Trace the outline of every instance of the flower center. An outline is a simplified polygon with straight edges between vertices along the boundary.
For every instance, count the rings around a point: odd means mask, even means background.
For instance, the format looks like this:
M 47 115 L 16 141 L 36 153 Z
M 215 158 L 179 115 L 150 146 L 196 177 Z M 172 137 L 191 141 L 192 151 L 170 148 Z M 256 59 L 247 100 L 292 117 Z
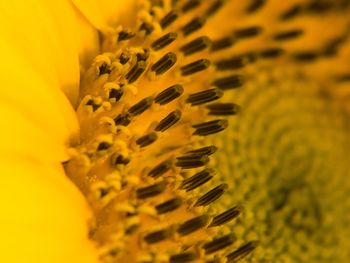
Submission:
M 291 234 L 277 235 L 284 231 L 314 234 L 324 223 L 320 217 L 330 206 L 330 202 L 320 210 L 319 188 L 323 185 L 317 177 L 328 178 L 334 166 L 339 167 L 339 175 L 346 172 L 345 166 L 336 165 L 346 150 L 338 150 L 336 146 L 347 145 L 343 108 L 327 104 L 331 99 L 324 99 L 318 86 L 308 79 L 314 72 L 307 67 L 308 63 L 333 57 L 344 41 L 328 40 L 319 47 L 310 51 L 289 49 L 288 43 L 304 36 L 304 28 L 297 27 L 265 33 L 264 25 L 248 23 L 236 28 L 220 28 L 220 11 L 223 18 L 230 16 L 224 8 L 226 0 L 206 1 L 151 1 L 142 1 L 135 26 L 131 29 L 120 26 L 104 33 L 102 46 L 104 53 L 96 57 L 92 65 L 83 75 L 81 87 L 81 98 L 77 113 L 81 128 L 81 144 L 72 151 L 72 160 L 65 165 L 67 173 L 86 196 L 94 213 L 94 222 L 91 227 L 90 237 L 99 246 L 101 260 L 105 262 L 188 262 L 198 260 L 202 262 L 236 262 L 247 256 L 258 246 L 261 253 L 255 258 L 266 260 L 270 244 L 275 244 L 276 255 L 288 249 L 277 245 L 276 238 L 289 238 Z M 312 15 L 340 10 L 338 3 L 323 9 L 309 3 L 302 7 L 294 6 L 278 15 L 278 20 L 289 21 L 300 13 Z M 264 7 L 266 1 L 253 1 L 243 10 L 244 16 L 253 17 Z M 305 69 L 305 79 L 301 79 L 295 62 Z M 287 65 L 285 70 L 273 70 L 274 66 Z M 251 45 L 262 37 L 261 46 Z M 263 253 L 256 240 L 263 241 Z M 236 51 L 235 46 L 248 43 Z M 331 143 L 333 136 L 337 138 L 335 144 Z M 266 229 L 275 225 L 277 230 Z M 340 81 L 332 76 L 332 81 Z
M 340 233 L 349 231 L 344 215 L 344 211 L 349 205 L 344 203 L 340 208 L 335 204 L 347 199 L 350 185 L 347 180 L 349 172 L 349 162 L 348 158 L 349 140 L 347 135 L 348 125 L 348 115 L 337 101 L 333 101 L 317 84 L 284 69 L 274 69 L 262 67 L 256 75 L 250 77 L 243 89 L 231 94 L 229 98 L 240 104 L 243 110 L 230 125 L 225 133 L 207 139 L 205 143 L 212 143 L 222 150 L 217 153 L 215 168 L 219 175 L 229 176 L 232 185 L 227 194 L 226 206 L 241 203 L 245 205 L 245 212 L 233 228 L 234 234 L 242 230 L 247 239 L 258 239 L 264 252 L 255 254 L 257 260 L 265 260 L 273 255 L 274 260 L 278 259 L 293 262 L 313 262 L 316 258 L 321 262 L 332 262 L 347 258 L 342 251 L 349 244 L 342 240 Z M 232 142 L 232 146 L 224 147 L 223 142 Z M 213 180 L 224 180 L 221 176 Z

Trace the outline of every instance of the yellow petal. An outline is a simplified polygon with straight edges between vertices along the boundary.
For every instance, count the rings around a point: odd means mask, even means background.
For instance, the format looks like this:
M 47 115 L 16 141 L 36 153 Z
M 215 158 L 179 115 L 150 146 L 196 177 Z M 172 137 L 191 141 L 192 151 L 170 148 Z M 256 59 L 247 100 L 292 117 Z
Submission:
M 17 155 L 26 156 L 44 161 L 48 163 L 56 163 L 65 158 L 66 152 L 64 145 L 58 143 L 51 139 L 45 131 L 31 121 L 25 113 L 20 111 L 6 102 L 2 101 L 0 107 L 1 130 L 0 149 L 2 155 Z
M 82 70 L 86 69 L 91 63 L 94 57 L 100 53 L 100 46 L 98 32 L 96 29 L 84 16 L 76 7 L 72 5 L 73 9 L 75 10 L 77 29 L 77 41 L 79 57 L 80 65 Z
M 65 177 L 61 167 L 47 166 L 32 159 L 16 158 L 6 158 L 1 154 L 0 163 L 1 184 L 0 197 L 1 216 L 0 221 L 0 241 L 1 247 L 0 262 L 15 263 L 15 262 L 56 263 L 89 263 L 97 262 L 95 251 L 87 238 L 87 229 L 89 216 L 85 201 L 80 193 Z
M 103 31 L 110 26 L 114 26 L 118 23 L 128 24 L 134 22 L 136 7 L 136 0 L 105 0 L 101 1 L 93 0 L 71 0 L 77 7 L 91 23 L 99 30 Z
M 0 1 L 0 7 L 2 14 L 0 20 L 2 38 L 6 43 L 10 44 L 20 57 L 27 59 L 31 67 L 35 68 L 45 80 L 58 80 L 62 88 L 73 103 L 76 102 L 78 94 L 79 72 L 79 67 L 78 54 L 76 42 L 76 35 L 75 14 L 68 0 L 60 1 L 51 1 L 31 0 L 25 1 L 15 0 L 13 1 Z
M 59 83 L 53 79 L 50 81 L 43 79 L 42 77 L 29 62 L 23 60 L 20 54 L 16 52 L 16 48 L 5 42 L 0 39 L 0 48 L 4 61 L 1 67 L 1 79 L 0 98 L 1 104 L 8 105 L 20 112 L 28 121 L 42 130 L 46 136 L 46 139 L 50 140 L 60 148 L 67 145 L 69 138 L 78 131 L 78 125 L 74 111 L 68 100 L 60 89 Z M 14 121 L 9 114 L 6 118 L 1 120 L 2 131 L 11 130 Z M 16 140 L 16 137 L 11 138 L 5 137 L 1 133 L 1 139 L 3 143 Z M 63 161 L 66 157 L 64 153 L 59 153 L 60 158 L 55 161 Z M 24 124 L 21 130 L 23 138 L 26 136 L 25 132 L 27 128 Z M 43 140 L 43 138 L 37 137 L 37 141 Z M 56 147 L 50 151 L 57 151 Z M 21 145 L 23 150 L 26 146 Z M 14 130 L 13 134 L 17 134 Z M 36 149 L 31 148 L 32 151 Z
M 76 33 L 76 14 L 69 1 L 50 2 L 37 0 L 21 1 L 16 0 L 9 2 L 0 2 L 2 12 L 0 29 L 2 33 L 0 41 L 0 52 L 2 59 L 0 66 L 0 116 L 1 120 L 0 141 L 0 173 L 3 177 L 1 185 L 0 204 L 2 209 L 0 222 L 2 234 L 0 240 L 1 249 L 0 262 L 97 262 L 96 254 L 88 238 L 88 226 L 89 210 L 82 195 L 66 177 L 60 163 L 68 158 L 65 150 L 71 137 L 78 132 L 78 126 L 74 110 L 66 95 L 74 104 L 78 97 L 79 75 L 79 51 L 83 50 Z

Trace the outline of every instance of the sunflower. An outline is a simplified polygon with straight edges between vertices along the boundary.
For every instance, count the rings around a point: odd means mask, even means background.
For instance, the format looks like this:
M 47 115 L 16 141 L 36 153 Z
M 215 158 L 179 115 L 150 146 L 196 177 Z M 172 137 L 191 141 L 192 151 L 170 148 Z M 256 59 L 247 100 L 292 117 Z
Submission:
M 2 14 L 2 35 L 0 41 L 3 61 L 1 65 L 2 101 L 0 108 L 2 123 L 0 170 L 3 175 L 1 194 L 1 262 L 325 262 L 349 262 L 350 209 L 349 154 L 349 91 L 350 85 L 349 0 L 296 0 L 283 2 L 275 0 L 250 0 L 243 3 L 231 0 L 204 0 L 70 1 L 16 1 L 0 3 Z

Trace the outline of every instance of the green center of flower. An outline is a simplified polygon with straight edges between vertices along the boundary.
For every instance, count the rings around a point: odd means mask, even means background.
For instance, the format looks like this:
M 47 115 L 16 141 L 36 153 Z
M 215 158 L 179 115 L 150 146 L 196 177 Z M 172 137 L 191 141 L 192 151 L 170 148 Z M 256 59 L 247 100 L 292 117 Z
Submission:
M 240 104 L 244 110 L 230 125 L 227 132 L 208 139 L 207 143 L 212 143 L 219 147 L 215 167 L 219 173 L 225 175 L 225 180 L 231 182 L 230 189 L 227 194 L 231 198 L 223 205 L 228 206 L 239 203 L 244 205 L 246 212 L 233 228 L 234 233 L 240 233 L 246 239 L 259 239 L 264 250 L 255 254 L 257 261 L 262 260 L 290 262 L 345 262 L 348 257 L 346 246 L 349 244 L 343 238 L 341 233 L 350 233 L 345 213 L 349 206 L 346 200 L 350 187 L 348 179 L 349 169 L 348 151 L 350 142 L 347 135 L 348 125 L 348 115 L 336 101 L 316 84 L 287 70 L 261 68 L 260 73 L 250 76 L 244 88 L 228 97 Z M 224 147 L 224 142 L 232 142 L 231 146 Z

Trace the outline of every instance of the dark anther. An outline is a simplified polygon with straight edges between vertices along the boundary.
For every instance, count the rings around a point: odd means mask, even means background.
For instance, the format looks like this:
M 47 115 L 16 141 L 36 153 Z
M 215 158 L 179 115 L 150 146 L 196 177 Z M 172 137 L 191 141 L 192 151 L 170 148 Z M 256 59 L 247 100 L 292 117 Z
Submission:
M 307 11 L 314 13 L 322 13 L 326 12 L 333 7 L 333 1 L 329 1 L 313 0 L 315 1 L 311 1 L 306 7 Z
M 140 225 L 138 224 L 134 224 L 126 228 L 125 233 L 127 235 L 131 235 L 133 234 L 139 229 Z
M 145 147 L 155 142 L 158 138 L 157 134 L 154 132 L 148 134 L 143 136 L 136 140 L 136 144 L 143 148 L 144 147 Z
M 234 31 L 234 33 L 233 33 L 236 38 L 239 39 L 254 37 L 260 34 L 263 30 L 264 29 L 259 26 L 253 26 L 249 27 L 240 29 Z
M 119 32 L 118 37 L 118 41 L 123 41 L 128 40 L 134 37 L 135 35 L 136 34 L 128 30 L 123 30 Z
M 216 115 L 221 116 L 230 115 L 234 115 L 240 112 L 241 108 L 239 105 L 231 103 L 214 103 L 216 104 L 211 104 L 205 107 L 209 110 L 209 115 Z
M 103 63 L 99 68 L 99 76 L 103 75 L 104 74 L 110 74 L 111 72 L 111 70 L 109 66 L 105 63 Z
M 347 0 L 342 0 L 340 4 L 339 2 L 339 7 L 344 8 L 348 8 L 350 6 L 350 2 Z
M 219 11 L 219 9 L 223 6 L 224 2 L 224 0 L 216 0 L 208 9 L 205 14 L 207 16 L 211 16 L 215 14 L 215 13 Z
M 153 97 L 146 97 L 131 107 L 129 108 L 128 113 L 132 116 L 136 116 L 141 114 L 148 109 L 149 109 L 153 102 Z
M 256 61 L 257 59 L 257 54 L 258 56 L 257 52 L 247 52 L 241 55 L 242 56 L 246 58 L 244 59 L 246 59 L 248 63 L 252 63 Z
M 99 197 L 102 198 L 108 195 L 110 189 L 102 188 L 99 189 L 99 195 L 100 193 Z
M 214 217 L 212 221 L 209 226 L 210 227 L 214 227 L 222 225 L 227 223 L 234 219 L 239 215 L 241 214 L 242 210 L 242 208 L 238 206 L 231 208 L 220 214 Z
M 182 94 L 184 90 L 182 86 L 177 84 L 176 84 L 164 90 L 155 97 L 155 102 L 161 105 L 164 105 L 172 101 L 177 98 Z
M 189 0 L 181 7 L 181 11 L 184 13 L 185 13 L 199 6 L 201 2 L 201 0 Z
M 109 249 L 107 253 L 109 253 L 107 254 L 113 258 L 115 258 L 120 254 L 120 250 L 117 248 L 113 248 L 113 247 Z
M 136 194 L 137 198 L 142 199 L 153 197 L 160 194 L 164 192 L 166 188 L 166 182 L 162 181 L 163 182 L 156 183 L 150 186 L 145 187 L 137 189 L 136 192 Z
M 116 154 L 118 153 L 111 155 L 111 161 L 112 165 L 127 165 L 130 161 L 130 159 L 120 154 Z
M 249 63 L 250 62 L 250 58 L 246 55 L 240 55 L 227 59 L 220 60 L 216 62 L 215 61 L 215 65 L 218 70 L 230 70 L 239 69 L 243 67 Z
M 227 235 L 226 235 L 219 238 L 216 238 L 213 240 L 204 244 L 203 247 L 204 250 L 206 255 L 211 254 L 218 251 L 223 249 L 233 244 L 236 240 L 236 238 L 231 234 Z
M 156 178 L 160 177 L 168 171 L 169 171 L 172 166 L 172 162 L 171 160 L 168 160 L 164 161 L 155 166 L 153 169 L 148 172 L 148 176 L 150 176 Z
M 212 179 L 215 174 L 215 171 L 212 169 L 205 169 L 188 178 L 183 181 L 180 187 L 182 189 L 187 190 L 185 191 L 190 191 L 197 188 L 201 186 L 207 182 Z
M 137 56 L 137 61 L 146 61 L 148 58 L 150 54 L 150 53 L 149 49 L 145 48 L 143 49 L 143 53 L 137 53 L 136 58 Z
M 345 74 L 347 73 L 343 74 L 341 74 L 336 76 L 335 79 L 337 82 L 349 82 L 350 80 L 350 73 Z
M 265 49 L 259 52 L 259 56 L 262 58 L 267 59 L 271 59 L 276 58 L 284 54 L 284 50 L 280 48 L 268 48 L 270 49 Z
M 273 36 L 274 40 L 279 41 L 283 41 L 287 40 L 294 39 L 300 36 L 304 33 L 303 30 L 299 29 L 294 29 L 296 30 L 292 30 L 278 33 Z
M 186 151 L 186 155 L 208 155 L 208 156 L 213 154 L 217 151 L 217 147 L 213 145 L 209 146 L 207 146 L 200 148 L 188 151 L 187 153 Z
M 130 218 L 131 218 L 138 215 L 140 213 L 135 211 L 133 212 L 126 212 L 124 213 L 125 217 Z M 125 187 L 127 184 L 126 182 L 126 184 Z
M 127 113 L 123 113 L 125 114 L 119 114 L 115 119 L 114 117 L 114 121 L 115 125 L 127 126 L 129 125 L 131 121 L 131 116 Z
M 148 244 L 153 244 L 164 240 L 170 237 L 171 235 L 171 231 L 168 229 L 164 229 L 166 230 L 161 230 L 150 233 L 145 236 L 144 239 Z
M 158 214 L 162 214 L 167 213 L 173 211 L 181 206 L 183 202 L 182 201 L 180 198 L 175 198 L 164 202 L 160 204 L 155 207 L 157 211 Z
M 302 7 L 303 6 L 297 5 L 295 6 L 294 6 L 283 13 L 280 17 L 281 20 L 284 21 L 289 20 L 294 18 L 302 12 Z
M 162 18 L 159 23 L 160 23 L 160 27 L 161 25 L 162 29 L 164 29 L 169 26 L 179 17 L 179 13 L 177 11 L 173 10 L 171 11 Z
M 177 59 L 176 54 L 171 52 L 169 52 L 152 65 L 151 70 L 153 71 L 158 75 L 165 73 L 167 71 L 176 63 Z
M 184 36 L 187 36 L 192 33 L 198 30 L 203 27 L 205 23 L 205 19 L 203 18 L 197 17 L 193 19 L 181 28 L 182 33 L 183 31 Z
M 205 194 L 200 197 L 197 201 L 194 206 L 206 206 L 220 198 L 224 193 L 228 186 L 227 184 L 221 184 L 209 191 Z
M 99 144 L 97 148 L 97 151 L 101 151 L 109 149 L 109 148 L 113 145 L 107 142 L 102 142 L 100 143 Z
M 223 92 L 221 89 L 215 88 L 214 89 L 210 89 L 203 91 L 191 94 L 189 96 L 186 100 L 186 102 L 191 104 L 193 106 L 199 105 L 213 101 L 218 99 L 222 97 L 224 93 Z
M 201 167 L 205 165 L 209 162 L 209 160 L 208 156 L 204 155 L 203 156 L 197 155 L 184 155 L 186 156 L 177 157 L 177 162 L 174 164 L 178 167 L 180 167 L 183 169 L 189 169 Z
M 123 91 L 120 87 L 119 89 L 112 88 L 109 92 L 108 98 L 111 99 L 115 99 L 116 102 L 118 102 L 122 96 L 123 95 Z
M 251 241 L 244 245 L 238 248 L 238 249 L 231 253 L 226 256 L 227 260 L 227 262 L 234 263 L 232 262 L 236 262 L 239 260 L 243 258 L 249 254 L 257 247 L 258 243 L 257 241 Z
M 127 63 L 130 59 L 130 55 L 125 53 L 122 53 L 119 58 L 119 62 L 123 65 Z
M 154 28 L 152 24 L 145 22 L 143 22 L 140 27 L 139 30 L 140 31 L 144 31 L 146 35 L 150 35 L 153 32 Z
M 230 76 L 217 79 L 212 82 L 212 85 L 222 90 L 225 90 L 237 88 L 242 86 L 244 81 L 242 76 L 234 74 Z
M 174 32 L 170 32 L 159 38 L 152 43 L 151 46 L 153 50 L 159 50 L 167 46 L 173 42 L 177 37 L 177 33 Z
M 257 11 L 262 8 L 264 4 L 265 4 L 267 0 L 250 0 L 253 2 L 248 6 L 247 10 L 246 8 L 247 13 L 253 13 Z
M 192 134 L 195 135 L 204 136 L 214 134 L 219 132 L 225 129 L 228 125 L 228 121 L 219 119 L 220 120 L 215 120 L 202 123 L 191 126 L 195 129 L 195 132 Z
M 132 83 L 136 81 L 141 75 L 145 70 L 146 69 L 146 65 L 145 61 L 139 61 L 132 67 L 126 75 L 126 79 L 127 79 L 129 83 Z
M 209 60 L 205 59 L 201 59 L 194 62 L 188 64 L 182 67 L 181 68 L 181 72 L 182 76 L 185 76 L 193 74 L 204 70 L 208 68 L 210 65 L 211 64 Z
M 331 40 L 327 43 L 322 52 L 322 55 L 327 56 L 332 56 L 336 55 L 338 50 L 342 44 L 346 41 L 347 38 L 343 36 L 342 36 Z
M 294 60 L 298 62 L 313 62 L 317 59 L 319 58 L 320 54 L 316 52 L 312 51 L 304 51 L 306 52 L 301 52 L 295 53 L 291 55 Z
M 95 100 L 89 99 L 85 105 L 90 106 L 92 106 L 93 112 L 97 110 L 101 105 L 99 104 L 97 104 L 93 101 Z
M 209 38 L 206 36 L 201 36 L 187 43 L 181 47 L 180 46 L 180 51 L 186 56 L 190 55 L 197 52 L 201 51 L 209 46 L 211 42 Z
M 209 221 L 209 216 L 205 215 L 200 215 L 202 216 L 195 217 L 191 219 L 186 221 L 182 224 L 181 224 L 177 230 L 178 233 L 182 236 L 184 236 L 192 233 L 206 226 Z
M 168 129 L 175 124 L 180 120 L 181 116 L 182 115 L 180 110 L 176 110 L 172 112 L 159 122 L 160 123 L 156 126 L 155 131 L 162 132 L 166 131 Z
M 195 253 L 191 252 L 185 252 L 181 253 L 170 256 L 169 262 L 172 263 L 184 263 L 194 261 L 196 258 L 197 260 L 197 255 Z
M 109 187 L 107 188 L 101 188 L 97 189 L 99 190 L 99 198 L 102 199 L 108 195 L 110 192 L 111 194 L 111 189 L 113 189 Z
M 235 42 L 235 38 L 233 36 L 230 36 L 226 37 L 213 41 L 211 47 L 211 51 L 214 52 L 219 51 L 223 49 L 231 47 Z

